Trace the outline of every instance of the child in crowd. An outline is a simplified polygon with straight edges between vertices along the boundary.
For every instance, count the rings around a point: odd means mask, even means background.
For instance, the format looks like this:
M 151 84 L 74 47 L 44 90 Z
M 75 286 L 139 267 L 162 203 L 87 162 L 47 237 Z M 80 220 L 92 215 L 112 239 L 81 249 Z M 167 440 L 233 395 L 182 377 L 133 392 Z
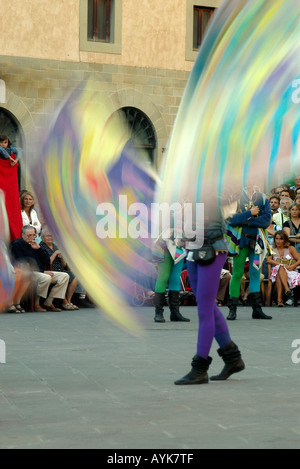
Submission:
M 7 135 L 1 134 L 0 137 L 0 158 L 6 160 L 10 160 L 11 167 L 18 163 L 19 159 L 18 154 L 18 150 L 17 148 L 12 146 L 12 143 Z

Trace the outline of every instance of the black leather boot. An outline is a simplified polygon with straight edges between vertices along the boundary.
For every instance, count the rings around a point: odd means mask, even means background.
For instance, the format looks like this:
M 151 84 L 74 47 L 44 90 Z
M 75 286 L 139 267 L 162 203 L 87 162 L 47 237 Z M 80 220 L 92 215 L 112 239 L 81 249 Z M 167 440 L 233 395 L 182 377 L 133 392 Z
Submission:
M 191 363 L 192 367 L 191 371 L 186 375 L 180 379 L 174 382 L 175 385 L 180 385 L 201 384 L 207 384 L 209 380 L 208 377 L 207 371 L 212 361 L 211 356 L 206 359 L 196 354 L 193 358 Z
M 165 321 L 163 314 L 164 310 L 163 308 L 165 301 L 165 293 L 161 293 L 155 292 L 154 302 L 155 308 L 155 314 L 154 321 L 157 322 L 164 323 Z
M 210 377 L 210 380 L 215 381 L 228 379 L 228 377 L 235 373 L 239 372 L 245 369 L 245 365 L 241 357 L 241 354 L 237 346 L 234 342 L 230 342 L 228 345 L 223 348 L 220 348 L 218 351 L 219 356 L 224 360 L 225 365 L 220 374 Z
M 171 321 L 184 322 L 190 322 L 190 319 L 183 317 L 179 311 L 179 291 L 169 291 L 169 306 L 171 314 L 170 315 L 170 319 Z
M 232 297 L 228 300 L 229 313 L 227 317 L 227 320 L 235 320 L 237 316 L 237 310 L 238 302 L 238 298 Z
M 253 312 L 252 313 L 252 318 L 255 319 L 272 319 L 272 317 L 265 314 L 262 310 L 262 304 L 260 292 L 254 292 L 256 293 L 251 293 L 249 294 L 249 298 L 250 304 L 252 307 Z

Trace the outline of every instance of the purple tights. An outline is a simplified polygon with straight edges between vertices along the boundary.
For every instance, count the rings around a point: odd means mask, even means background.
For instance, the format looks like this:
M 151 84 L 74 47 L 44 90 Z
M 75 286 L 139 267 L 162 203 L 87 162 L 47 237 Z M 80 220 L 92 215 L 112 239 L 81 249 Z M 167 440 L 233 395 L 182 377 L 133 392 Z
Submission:
M 199 320 L 197 350 L 197 354 L 206 359 L 209 354 L 214 337 L 221 348 L 222 348 L 232 341 L 231 340 L 226 320 L 219 309 L 216 304 L 216 298 L 219 285 L 221 271 L 226 260 L 226 254 L 219 253 L 216 257 L 215 263 L 205 266 L 201 266 L 193 262 L 187 261 L 188 277 L 195 296 L 197 301 L 198 316 Z

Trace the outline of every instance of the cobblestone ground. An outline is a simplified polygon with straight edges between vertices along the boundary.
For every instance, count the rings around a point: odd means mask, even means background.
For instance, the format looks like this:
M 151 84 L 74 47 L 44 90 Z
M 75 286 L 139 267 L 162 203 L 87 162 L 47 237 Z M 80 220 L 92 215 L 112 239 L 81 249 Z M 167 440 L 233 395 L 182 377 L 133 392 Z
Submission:
M 191 319 L 190 323 L 171 323 L 167 313 L 165 325 L 153 323 L 153 309 L 149 307 L 135 308 L 144 329 L 144 337 L 135 337 L 112 324 L 97 310 L 86 309 L 73 312 L 49 313 L 5 314 L 0 316 L 0 337 L 6 346 L 6 363 L 0 364 L 0 409 L 1 427 L 0 448 L 44 449 L 49 448 L 163 449 L 240 448 L 300 448 L 300 364 L 293 363 L 292 353 L 297 360 L 300 354 L 291 344 L 298 338 L 300 347 L 300 307 L 266 308 L 266 313 L 274 316 L 272 321 L 252 320 L 250 307 L 239 308 L 237 320 L 229 323 L 232 339 L 240 346 L 247 369 L 224 382 L 211 382 L 207 385 L 195 386 L 174 386 L 173 382 L 190 370 L 191 359 L 195 352 L 197 332 L 197 315 L 195 306 L 182 308 L 183 314 Z M 218 344 L 214 343 L 211 354 L 213 358 L 210 374 L 221 371 L 222 363 L 216 352 Z

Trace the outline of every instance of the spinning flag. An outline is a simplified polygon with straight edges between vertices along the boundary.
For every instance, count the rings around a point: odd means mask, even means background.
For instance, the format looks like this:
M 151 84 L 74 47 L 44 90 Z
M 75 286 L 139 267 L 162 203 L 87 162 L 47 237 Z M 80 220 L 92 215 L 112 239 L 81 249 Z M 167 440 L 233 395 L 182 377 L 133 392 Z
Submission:
M 254 182 L 264 192 L 285 178 L 291 179 L 299 170 L 300 90 L 300 3 L 293 0 L 225 0 L 214 15 L 197 57 L 186 87 L 172 133 L 163 172 L 163 182 L 158 199 L 169 203 L 182 200 L 205 203 L 205 209 L 210 211 L 217 198 L 222 204 L 222 195 L 230 193 L 232 201 L 238 197 L 243 186 Z
M 33 188 L 47 225 L 72 269 L 89 294 L 108 316 L 125 328 L 135 332 L 141 332 L 141 327 L 130 305 L 139 274 L 144 273 L 146 257 L 152 241 L 148 235 L 150 206 L 153 199 L 155 187 L 155 175 L 148 171 L 143 162 L 144 154 L 136 150 L 132 144 L 129 133 L 119 114 L 114 112 L 108 97 L 96 91 L 92 82 L 88 82 L 83 86 L 71 92 L 55 116 L 41 151 L 29 162 Z

